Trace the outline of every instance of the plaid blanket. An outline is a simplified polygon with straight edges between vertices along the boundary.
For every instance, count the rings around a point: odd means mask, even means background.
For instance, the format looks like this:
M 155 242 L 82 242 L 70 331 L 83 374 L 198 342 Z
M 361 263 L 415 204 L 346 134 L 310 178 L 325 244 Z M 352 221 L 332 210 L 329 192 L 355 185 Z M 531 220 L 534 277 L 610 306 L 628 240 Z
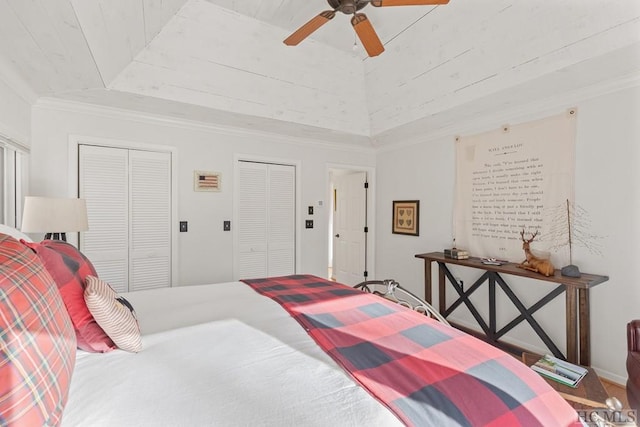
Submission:
M 578 425 L 578 414 L 539 376 L 514 357 L 475 338 L 380 297 L 310 275 L 296 275 L 243 281 L 256 291 L 275 300 L 299 322 L 322 349 L 326 352 L 371 394 L 391 410 L 408 426 L 557 426 Z

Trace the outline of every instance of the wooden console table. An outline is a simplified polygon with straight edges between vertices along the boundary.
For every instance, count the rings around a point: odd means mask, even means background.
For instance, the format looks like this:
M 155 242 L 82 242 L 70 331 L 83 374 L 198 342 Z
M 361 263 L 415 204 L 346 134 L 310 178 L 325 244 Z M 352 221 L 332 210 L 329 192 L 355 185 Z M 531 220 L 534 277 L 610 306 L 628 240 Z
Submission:
M 425 300 L 432 305 L 432 263 L 437 262 L 439 269 L 439 311 L 446 319 L 460 304 L 465 304 L 483 331 L 487 341 L 499 346 L 505 346 L 498 340 L 525 319 L 552 353 L 557 357 L 586 366 L 590 366 L 590 322 L 589 289 L 608 280 L 607 276 L 583 274 L 578 278 L 564 277 L 557 269 L 554 275 L 549 277 L 516 267 L 514 262 L 498 266 L 482 264 L 480 257 L 463 260 L 445 258 L 442 252 L 423 253 L 414 256 L 424 260 L 425 288 Z M 566 292 L 566 341 L 567 355 L 563 354 L 534 318 L 534 313 L 563 292 Z M 559 284 L 554 289 L 527 309 L 500 274 L 524 277 Z M 499 330 L 496 329 L 496 302 L 495 293 L 497 283 L 521 314 Z M 483 270 L 485 272 L 469 287 L 465 290 L 449 270 L 446 264 L 451 264 Z M 489 324 L 487 324 L 471 301 L 469 296 L 485 282 L 489 283 Z M 448 308 L 446 304 L 446 295 L 445 276 L 459 296 Z

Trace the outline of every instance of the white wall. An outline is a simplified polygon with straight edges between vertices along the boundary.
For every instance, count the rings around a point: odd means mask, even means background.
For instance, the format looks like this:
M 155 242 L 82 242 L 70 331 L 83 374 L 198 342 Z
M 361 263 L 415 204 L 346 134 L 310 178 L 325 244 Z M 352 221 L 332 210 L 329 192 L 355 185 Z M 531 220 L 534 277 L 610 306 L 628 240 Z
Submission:
M 23 145 L 29 145 L 30 130 L 31 122 L 31 105 L 5 82 L 0 78 L 0 135 L 7 137 Z
M 591 314 L 592 364 L 603 376 L 620 383 L 626 382 L 626 322 L 640 317 L 640 232 L 640 145 L 640 86 L 576 103 L 567 100 L 566 107 L 578 106 L 576 162 L 576 203 L 586 209 L 592 220 L 592 232 L 603 237 L 602 256 L 592 255 L 582 248 L 574 249 L 574 262 L 584 272 L 610 276 L 609 281 L 591 289 Z M 414 258 L 415 254 L 436 251 L 451 246 L 455 168 L 454 135 L 449 137 L 379 152 L 377 159 L 377 176 L 379 191 L 377 195 L 377 215 L 376 265 L 378 277 L 395 278 L 404 286 L 423 296 L 423 261 Z M 420 199 L 420 237 L 415 237 L 391 234 L 391 201 L 399 199 Z M 534 316 L 561 349 L 565 349 L 564 335 L 565 325 L 563 294 Z M 541 282 L 527 279 L 506 278 L 528 306 L 554 287 Z M 528 327 L 521 324 L 509 333 L 506 340 L 541 352 L 545 351 L 544 345 Z M 503 297 L 498 300 L 498 327 L 503 326 L 517 314 Z M 469 285 L 480 275 L 471 269 L 453 269 L 454 273 Z M 475 322 L 464 308 L 454 311 L 455 319 L 472 326 Z M 481 306 L 486 306 L 486 289 L 473 299 Z M 434 265 L 434 284 L 433 301 L 437 301 L 437 267 Z M 492 124 L 498 126 L 504 122 L 497 116 Z M 531 118 L 537 118 L 539 111 L 531 111 Z M 455 292 L 449 287 L 448 296 Z
M 302 272 L 325 276 L 327 263 L 328 203 L 327 165 L 344 164 L 352 166 L 376 167 L 376 278 L 394 278 L 419 295 L 423 294 L 423 264 L 414 254 L 441 250 L 451 244 L 455 158 L 453 136 L 382 151 L 376 156 L 370 152 L 352 149 L 333 149 L 313 143 L 295 144 L 281 141 L 290 139 L 247 131 L 229 132 L 181 123 L 167 123 L 98 110 L 39 103 L 32 111 L 31 195 L 69 195 L 69 184 L 67 176 L 69 135 L 81 135 L 173 146 L 178 149 L 179 199 L 179 220 L 189 220 L 189 232 L 179 234 L 179 282 L 184 285 L 232 280 L 232 233 L 222 232 L 222 220 L 232 219 L 233 191 L 233 158 L 236 153 L 301 161 L 302 168 L 302 208 L 321 200 L 325 201 L 325 209 L 316 209 L 314 230 L 302 230 Z M 606 377 L 622 383 L 626 377 L 624 362 L 626 356 L 625 323 L 640 316 L 640 266 L 636 260 L 640 254 L 640 244 L 633 238 L 639 235 L 640 193 L 637 168 L 640 152 L 637 142 L 640 138 L 640 87 L 575 103 L 568 99 L 566 107 L 578 106 L 578 124 L 576 158 L 576 202 L 588 211 L 593 221 L 593 233 L 605 236 L 602 258 L 577 249 L 573 260 L 585 272 L 610 275 L 610 280 L 591 291 L 592 364 Z M 420 199 L 420 237 L 391 234 L 391 200 Z M 559 297 L 534 316 L 564 351 L 564 299 Z M 223 173 L 223 193 L 193 193 L 193 170 L 211 170 Z M 528 306 L 549 290 L 541 281 L 510 280 Z M 512 330 L 507 340 L 543 352 L 543 344 L 525 324 Z M 499 326 L 512 318 L 517 312 L 501 298 L 499 302 Z M 470 284 L 475 275 L 473 271 L 456 270 L 455 274 Z M 464 310 L 455 312 L 457 321 L 472 324 L 473 319 Z M 497 117 L 491 126 L 508 122 Z M 540 111 L 532 111 L 531 118 L 539 118 Z
M 84 108 L 75 104 L 39 101 L 33 109 L 31 168 L 31 195 L 70 196 L 68 173 L 69 163 L 69 135 L 79 135 L 177 147 L 178 153 L 178 186 L 179 214 L 174 227 L 180 220 L 189 221 L 189 232 L 179 234 L 179 266 L 178 283 L 183 285 L 229 281 L 233 279 L 233 232 L 223 232 L 223 220 L 232 220 L 234 185 L 234 158 L 236 154 L 297 161 L 301 163 L 301 222 L 306 218 L 306 206 L 316 204 L 314 217 L 315 229 L 298 228 L 301 235 L 301 272 L 326 277 L 328 248 L 327 241 L 329 208 L 326 198 L 328 193 L 328 165 L 343 164 L 373 167 L 376 153 L 359 149 L 340 149 L 305 141 L 248 131 L 226 131 L 194 124 L 161 121 L 95 108 Z M 193 170 L 216 171 L 222 173 L 222 193 L 193 192 Z M 323 209 L 316 206 L 319 200 L 325 201 Z

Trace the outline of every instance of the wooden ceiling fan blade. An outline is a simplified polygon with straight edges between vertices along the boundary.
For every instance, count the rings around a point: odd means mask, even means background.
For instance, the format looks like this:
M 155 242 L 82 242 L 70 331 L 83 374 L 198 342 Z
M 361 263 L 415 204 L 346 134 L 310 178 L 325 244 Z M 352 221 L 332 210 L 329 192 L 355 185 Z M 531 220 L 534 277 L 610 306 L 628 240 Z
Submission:
M 327 10 L 329 11 L 324 11 L 309 21 L 293 33 L 286 39 L 284 41 L 285 45 L 294 46 L 298 44 L 319 28 L 330 20 L 334 18 L 336 12 L 332 10 Z
M 385 50 L 376 32 L 365 14 L 355 14 L 351 21 L 352 24 L 362 44 L 370 57 L 376 56 L 380 54 Z
M 448 4 L 450 0 L 371 0 L 371 4 L 376 7 L 404 6 L 408 6 L 429 5 L 441 5 Z

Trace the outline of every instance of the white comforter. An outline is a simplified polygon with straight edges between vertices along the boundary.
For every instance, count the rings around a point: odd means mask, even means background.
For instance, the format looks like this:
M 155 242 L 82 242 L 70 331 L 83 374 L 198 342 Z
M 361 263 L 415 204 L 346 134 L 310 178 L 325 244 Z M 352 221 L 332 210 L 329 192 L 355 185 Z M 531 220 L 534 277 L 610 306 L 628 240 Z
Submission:
M 340 367 L 317 346 L 297 322 L 276 303 L 260 295 L 243 283 L 231 283 L 144 291 L 124 295 L 136 309 L 143 334 L 143 351 L 137 355 L 118 350 L 104 355 L 79 352 L 62 426 L 381 426 L 402 425 L 395 416 L 348 377 Z

